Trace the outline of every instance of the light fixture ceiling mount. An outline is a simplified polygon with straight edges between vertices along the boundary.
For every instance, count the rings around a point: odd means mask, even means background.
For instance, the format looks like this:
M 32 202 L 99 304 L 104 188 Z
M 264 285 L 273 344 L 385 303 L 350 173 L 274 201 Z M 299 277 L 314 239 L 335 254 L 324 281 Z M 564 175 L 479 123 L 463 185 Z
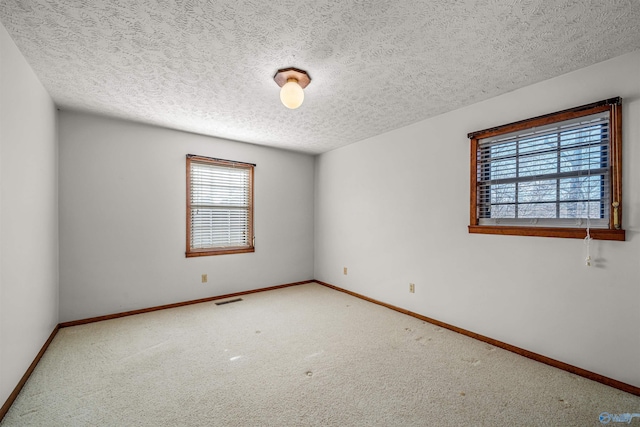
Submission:
M 287 108 L 294 109 L 298 108 L 302 103 L 304 99 L 304 93 L 303 89 L 310 83 L 311 79 L 306 71 L 291 67 L 289 68 L 279 69 L 274 76 L 275 82 L 281 87 L 280 96 L 281 101 Z

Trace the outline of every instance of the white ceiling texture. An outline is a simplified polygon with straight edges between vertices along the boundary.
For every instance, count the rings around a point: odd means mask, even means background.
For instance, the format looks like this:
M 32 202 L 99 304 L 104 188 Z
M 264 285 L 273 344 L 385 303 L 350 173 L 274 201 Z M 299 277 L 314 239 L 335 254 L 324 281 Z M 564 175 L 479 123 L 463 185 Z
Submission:
M 197 133 L 315 154 L 327 151 L 568 72 L 575 70 L 640 48 L 640 0 L 630 0 L 198 0 L 0 0 L 0 19 L 60 109 L 82 110 Z M 272 79 L 277 69 L 294 66 L 308 71 L 312 81 L 305 91 L 305 102 L 298 110 L 288 110 L 279 101 L 279 87 Z

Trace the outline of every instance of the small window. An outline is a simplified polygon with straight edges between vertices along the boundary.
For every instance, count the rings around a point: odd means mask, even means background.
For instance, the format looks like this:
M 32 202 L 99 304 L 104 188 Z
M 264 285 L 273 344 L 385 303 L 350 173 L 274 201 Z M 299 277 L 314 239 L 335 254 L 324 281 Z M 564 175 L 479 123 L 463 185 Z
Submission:
M 187 234 L 186 257 L 254 252 L 253 215 L 253 173 L 255 165 L 251 164 L 197 156 L 189 154 L 186 159 L 187 167 Z
M 596 103 L 469 134 L 471 141 L 471 217 L 469 232 L 473 233 L 585 238 L 587 227 L 593 239 L 625 240 L 625 234 L 621 227 L 622 208 L 621 179 L 621 98 L 615 98 Z

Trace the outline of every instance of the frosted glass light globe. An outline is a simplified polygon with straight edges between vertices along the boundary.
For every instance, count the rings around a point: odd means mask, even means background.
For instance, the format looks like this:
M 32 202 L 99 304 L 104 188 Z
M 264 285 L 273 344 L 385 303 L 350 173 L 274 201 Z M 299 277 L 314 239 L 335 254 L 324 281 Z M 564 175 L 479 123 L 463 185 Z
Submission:
M 302 88 L 295 79 L 289 79 L 282 87 L 280 93 L 280 98 L 282 102 L 287 108 L 291 109 L 295 109 L 299 107 L 303 102 L 304 98 L 304 92 Z

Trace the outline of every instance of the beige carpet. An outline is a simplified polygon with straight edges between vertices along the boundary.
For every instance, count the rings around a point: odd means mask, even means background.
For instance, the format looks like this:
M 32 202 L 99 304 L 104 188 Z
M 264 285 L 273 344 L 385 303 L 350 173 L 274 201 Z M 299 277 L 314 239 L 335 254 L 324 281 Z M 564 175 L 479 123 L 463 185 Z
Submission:
M 211 302 L 75 327 L 61 329 L 0 426 L 550 426 L 598 426 L 601 412 L 615 414 L 640 412 L 640 398 L 579 377 L 314 283 L 244 296 L 242 301 L 218 306 Z M 640 425 L 640 419 L 633 419 L 631 425 Z

